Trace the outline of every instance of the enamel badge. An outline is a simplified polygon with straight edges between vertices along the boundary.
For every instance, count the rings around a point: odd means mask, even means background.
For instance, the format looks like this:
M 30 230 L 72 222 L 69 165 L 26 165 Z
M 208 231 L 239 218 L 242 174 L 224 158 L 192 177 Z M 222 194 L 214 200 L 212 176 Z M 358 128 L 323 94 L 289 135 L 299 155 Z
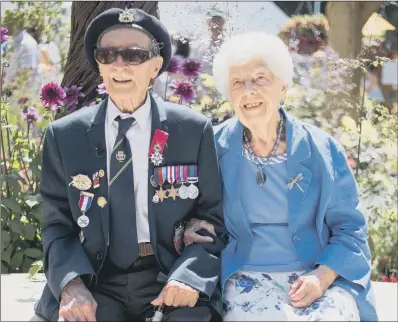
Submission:
M 164 161 L 163 154 L 168 138 L 169 134 L 166 132 L 156 129 L 153 136 L 149 151 L 149 155 L 148 155 L 151 161 L 154 166 L 160 166 L 163 162 Z
M 91 179 L 86 175 L 85 175 L 80 174 L 76 176 L 72 176 L 72 182 L 68 184 L 70 185 L 68 186 L 73 186 L 73 187 L 83 191 L 88 190 L 91 188 L 92 184 Z

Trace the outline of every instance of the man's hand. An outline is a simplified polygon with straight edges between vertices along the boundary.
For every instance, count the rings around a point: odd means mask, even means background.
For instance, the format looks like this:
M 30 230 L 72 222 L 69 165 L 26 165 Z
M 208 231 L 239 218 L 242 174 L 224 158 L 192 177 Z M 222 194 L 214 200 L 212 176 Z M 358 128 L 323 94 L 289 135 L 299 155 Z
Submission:
M 186 225 L 186 226 L 184 234 L 184 238 L 183 240 L 186 247 L 190 244 L 195 243 L 201 243 L 210 242 L 210 243 L 214 241 L 212 237 L 206 236 L 202 236 L 196 233 L 198 231 L 202 229 L 206 230 L 215 236 L 216 236 L 215 230 L 214 226 L 208 223 L 204 220 L 199 220 L 195 218 L 192 218 Z
M 168 282 L 161 292 L 159 296 L 154 300 L 150 303 L 154 306 L 160 306 L 164 304 L 168 306 L 181 307 L 187 307 L 185 306 L 193 307 L 195 306 L 199 296 L 199 291 L 183 283 L 173 280 Z
M 314 301 L 323 296 L 326 291 L 338 276 L 338 274 L 331 269 L 325 266 L 320 265 L 316 270 L 310 272 L 305 275 L 298 278 L 296 282 L 291 285 L 291 290 L 287 293 L 291 300 L 291 305 L 297 308 L 301 308 L 310 306 Z
M 97 304 L 94 298 L 81 279 L 78 277 L 68 283 L 61 293 L 61 297 L 59 313 L 59 321 L 96 321 L 96 314 Z

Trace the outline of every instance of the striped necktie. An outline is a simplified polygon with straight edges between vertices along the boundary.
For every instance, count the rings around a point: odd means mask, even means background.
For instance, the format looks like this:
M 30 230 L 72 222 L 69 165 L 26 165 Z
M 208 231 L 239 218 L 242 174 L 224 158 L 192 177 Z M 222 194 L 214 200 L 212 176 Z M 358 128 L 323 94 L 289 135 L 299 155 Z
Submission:
M 109 256 L 111 261 L 119 268 L 125 269 L 132 265 L 135 260 L 138 256 L 138 244 L 137 239 L 136 216 L 132 159 L 132 155 L 129 142 L 126 136 L 127 131 L 130 129 L 135 119 L 133 118 L 122 119 L 118 116 L 116 120 L 119 124 L 119 129 L 115 144 L 112 151 L 110 165 L 110 178 L 109 185 L 110 207 L 111 220 L 110 221 L 110 235 Z

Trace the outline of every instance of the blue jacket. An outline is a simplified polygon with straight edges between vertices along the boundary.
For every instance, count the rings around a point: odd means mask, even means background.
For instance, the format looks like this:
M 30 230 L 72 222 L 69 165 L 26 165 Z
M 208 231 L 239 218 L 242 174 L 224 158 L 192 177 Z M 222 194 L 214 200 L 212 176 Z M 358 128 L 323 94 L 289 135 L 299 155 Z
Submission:
M 311 271 L 318 265 L 326 265 L 339 274 L 339 278 L 334 283 L 350 292 L 356 298 L 362 321 L 378 321 L 370 279 L 371 257 L 367 242 L 368 230 L 366 219 L 359 209 L 359 191 L 346 157 L 343 147 L 329 135 L 314 126 L 302 122 L 290 116 L 283 111 L 286 115 L 287 165 L 289 178 L 295 178 L 300 172 L 304 178 L 298 183 L 304 192 L 296 187 L 288 191 L 289 209 L 289 224 L 292 230 L 291 239 L 300 260 L 307 271 Z M 216 143 L 223 184 L 223 199 L 225 223 L 231 238 L 222 255 L 222 287 L 232 274 L 243 268 L 248 259 L 253 239 L 246 214 L 243 209 L 240 198 L 240 163 L 243 159 L 242 150 L 243 125 L 234 117 L 215 128 Z M 267 249 L 258 256 L 266 256 Z

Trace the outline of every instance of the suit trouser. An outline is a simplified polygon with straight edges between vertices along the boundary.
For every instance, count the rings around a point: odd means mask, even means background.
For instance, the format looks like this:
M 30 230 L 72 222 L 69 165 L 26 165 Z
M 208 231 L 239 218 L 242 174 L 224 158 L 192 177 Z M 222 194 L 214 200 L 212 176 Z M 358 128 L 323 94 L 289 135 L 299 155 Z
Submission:
M 116 268 L 108 261 L 106 263 L 99 276 L 97 284 L 91 290 L 98 304 L 96 316 L 98 321 L 145 321 L 146 318 L 152 317 L 154 312 L 153 307 L 150 303 L 159 295 L 164 285 L 156 281 L 160 271 L 155 256 L 139 257 L 132 266 L 126 271 L 122 272 Z M 179 308 L 167 307 L 164 311 L 164 316 L 162 321 L 210 321 L 212 316 L 211 309 L 199 302 L 195 308 Z

